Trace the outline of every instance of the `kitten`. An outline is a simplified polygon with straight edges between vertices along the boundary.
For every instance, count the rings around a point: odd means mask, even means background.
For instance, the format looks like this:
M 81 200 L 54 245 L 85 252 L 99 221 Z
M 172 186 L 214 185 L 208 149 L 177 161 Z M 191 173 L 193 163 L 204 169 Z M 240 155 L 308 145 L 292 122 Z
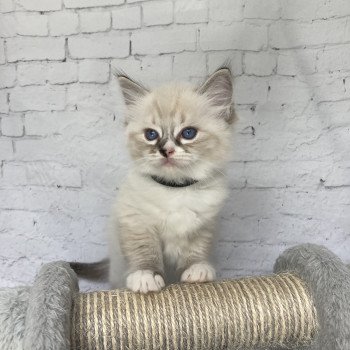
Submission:
M 198 88 L 182 83 L 174 83 L 150 91 L 123 74 L 118 78 L 127 109 L 126 118 L 126 131 L 128 147 L 133 161 L 133 166 L 119 192 L 116 204 L 112 211 L 111 246 L 109 269 L 109 276 L 112 287 L 120 287 L 120 281 L 124 267 L 120 257 L 125 258 L 127 275 L 126 285 L 131 291 L 140 292 L 159 291 L 165 284 L 165 266 L 172 265 L 180 275 L 183 282 L 199 282 L 210 281 L 215 278 L 215 271 L 209 260 L 213 239 L 216 233 L 217 216 L 227 194 L 224 170 L 229 157 L 234 115 L 232 104 L 232 78 L 229 68 L 221 68 L 214 73 Z

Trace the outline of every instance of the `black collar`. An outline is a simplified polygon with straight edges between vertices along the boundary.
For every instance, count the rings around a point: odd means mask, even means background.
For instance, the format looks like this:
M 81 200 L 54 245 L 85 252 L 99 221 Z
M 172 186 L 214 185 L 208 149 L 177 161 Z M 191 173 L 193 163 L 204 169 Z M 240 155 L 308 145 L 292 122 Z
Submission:
M 153 180 L 159 184 L 168 187 L 179 188 L 183 187 L 187 187 L 192 185 L 198 182 L 198 180 L 192 179 L 187 179 L 183 182 L 177 182 L 164 180 L 163 178 L 157 176 L 151 175 L 152 180 Z

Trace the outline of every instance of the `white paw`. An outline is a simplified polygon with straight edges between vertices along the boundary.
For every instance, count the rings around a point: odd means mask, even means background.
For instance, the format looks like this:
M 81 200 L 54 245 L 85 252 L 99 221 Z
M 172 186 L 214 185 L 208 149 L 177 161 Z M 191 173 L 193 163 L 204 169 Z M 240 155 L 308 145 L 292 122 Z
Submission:
M 197 263 L 192 265 L 182 273 L 181 277 L 181 281 L 184 282 L 191 282 L 189 283 L 202 282 L 211 281 L 215 279 L 216 274 L 214 269 L 210 264 L 206 263 Z
M 160 291 L 165 285 L 164 281 L 161 275 L 157 274 L 150 270 L 137 270 L 127 276 L 126 283 L 127 288 L 135 292 L 139 292 L 144 293 Z

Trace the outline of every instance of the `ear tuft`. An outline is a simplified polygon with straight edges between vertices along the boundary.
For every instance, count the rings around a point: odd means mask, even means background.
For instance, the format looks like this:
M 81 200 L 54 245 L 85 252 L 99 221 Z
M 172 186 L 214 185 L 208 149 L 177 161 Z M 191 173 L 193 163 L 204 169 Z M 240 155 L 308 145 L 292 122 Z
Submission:
M 141 84 L 136 82 L 125 74 L 121 72 L 117 72 L 116 74 L 126 105 L 129 106 L 135 104 L 137 101 L 139 99 L 148 93 L 148 89 L 147 89 L 142 85 Z
M 232 108 L 232 102 L 233 84 L 231 70 L 227 67 L 220 68 L 211 75 L 198 90 L 199 93 L 206 95 L 211 102 L 215 107 L 219 107 L 222 111 L 221 115 L 224 114 L 225 119 L 229 120 L 231 118 Z

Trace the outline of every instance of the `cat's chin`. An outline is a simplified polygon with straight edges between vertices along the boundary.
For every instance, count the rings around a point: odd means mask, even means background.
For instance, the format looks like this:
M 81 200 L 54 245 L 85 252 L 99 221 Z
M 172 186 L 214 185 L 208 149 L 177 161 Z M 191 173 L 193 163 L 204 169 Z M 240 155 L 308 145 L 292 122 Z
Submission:
M 178 165 L 176 161 L 176 160 L 170 158 L 166 158 L 161 161 L 161 166 L 164 167 L 177 167 Z
M 169 162 L 165 162 L 162 160 L 151 166 L 150 164 L 137 167 L 138 172 L 144 175 L 149 176 L 155 176 L 160 177 L 166 180 L 173 181 L 179 181 L 190 178 L 198 181 L 205 180 L 209 178 L 214 178 L 221 175 L 222 173 L 221 169 L 220 171 L 216 170 L 204 163 L 198 162 L 185 163 L 175 159 Z

